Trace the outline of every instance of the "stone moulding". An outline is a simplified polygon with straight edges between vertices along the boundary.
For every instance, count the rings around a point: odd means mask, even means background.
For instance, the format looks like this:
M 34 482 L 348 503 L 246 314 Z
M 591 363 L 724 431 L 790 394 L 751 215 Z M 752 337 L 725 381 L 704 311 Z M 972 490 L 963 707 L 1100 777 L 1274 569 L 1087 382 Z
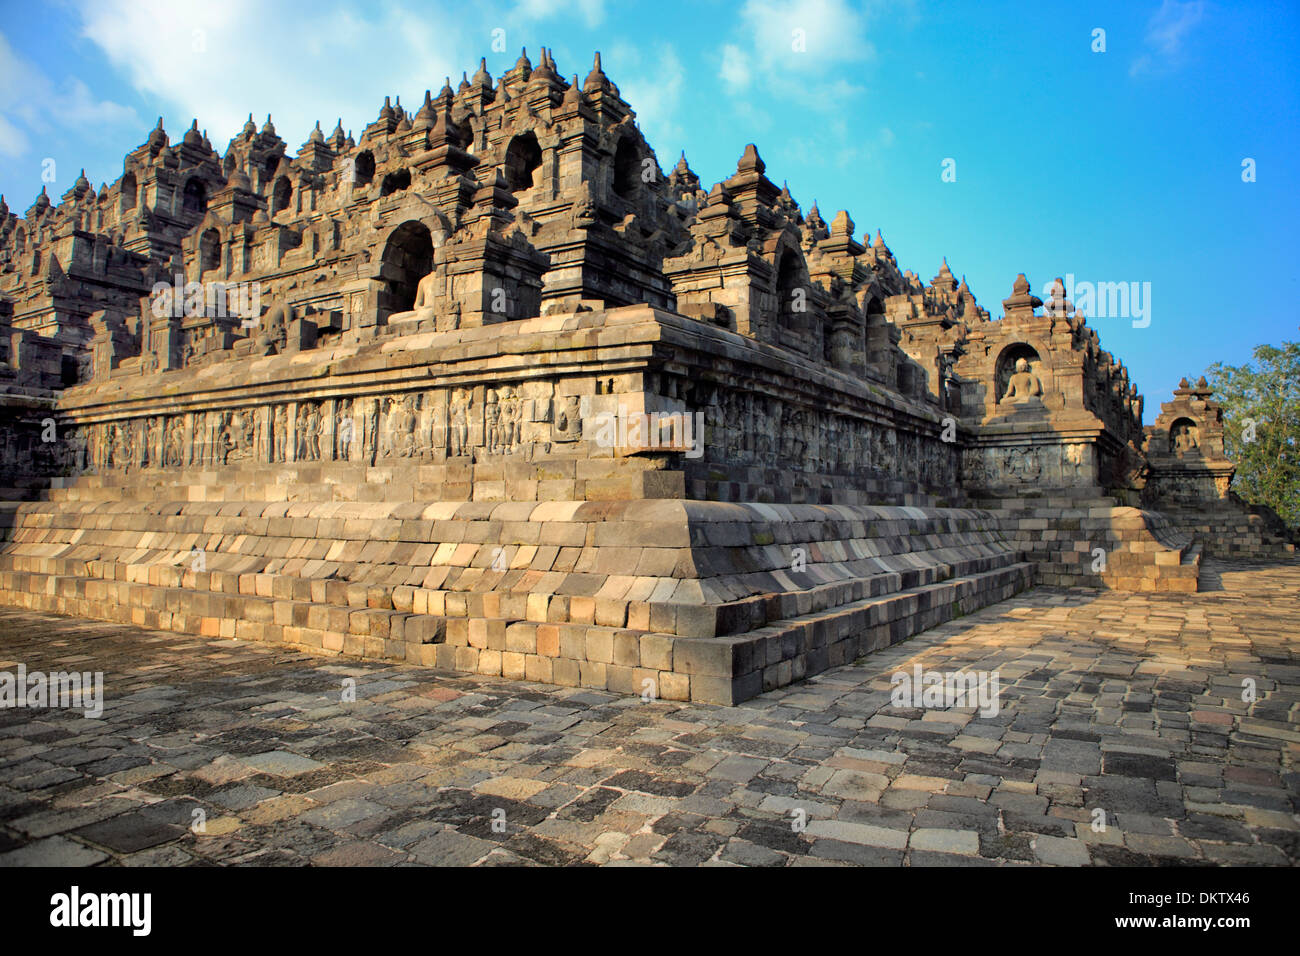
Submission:
M 682 497 L 693 482 L 704 498 L 745 494 L 759 500 L 926 502 L 926 490 L 956 504 L 957 443 L 940 440 L 942 419 L 932 408 L 784 355 L 777 348 L 644 305 L 439 333 L 419 333 L 312 352 L 279 355 L 149 379 L 128 378 L 67 389 L 61 411 L 66 427 L 85 436 L 87 469 L 211 466 L 255 459 L 264 462 L 351 460 L 373 464 L 392 459 L 442 461 L 469 456 L 474 469 L 501 461 L 606 460 L 628 471 L 631 484 L 620 496 L 634 495 L 639 473 L 658 471 L 679 474 L 678 484 L 639 493 Z M 610 416 L 699 416 L 698 454 L 682 455 L 650 445 L 619 451 L 601 437 Z M 494 426 L 509 433 L 494 441 Z
M 682 158 L 665 173 L 598 57 L 583 82 L 565 80 L 548 51 L 494 78 L 486 68 L 425 98 L 414 115 L 388 99 L 359 135 L 317 128 L 294 154 L 272 124 L 249 121 L 220 154 L 195 123 L 173 144 L 160 122 L 124 160 L 121 178 L 96 190 L 82 175 L 56 205 L 43 190 L 22 218 L 0 206 L 0 600 L 198 634 L 275 641 L 328 652 L 381 656 L 485 673 L 685 699 L 732 702 L 806 676 L 1041 581 L 1158 590 L 1193 590 L 1205 529 L 1236 553 L 1272 553 L 1272 531 L 1229 497 L 1221 411 L 1204 383 L 1183 384 L 1152 427 L 1142 429 L 1143 397 L 1057 282 L 1046 306 L 1020 274 L 996 321 L 944 262 L 929 284 L 899 266 L 879 230 L 858 240 L 847 209 L 826 219 L 767 177 L 756 145 L 746 145 L 733 174 L 709 188 Z
M 49 501 L 0 509 L 0 520 L 21 531 L 0 555 L 0 590 L 7 603 L 65 613 L 102 616 L 185 632 L 280 642 L 315 650 L 397 658 L 438 666 L 641 693 L 648 678 L 660 696 L 729 704 L 822 670 L 1018 591 L 1032 581 L 1033 569 L 1003 545 L 986 512 L 954 509 L 805 505 L 771 506 L 692 501 L 353 503 L 178 500 L 192 488 L 152 484 L 141 474 L 135 491 L 150 487 L 155 504 L 123 508 L 75 481 Z

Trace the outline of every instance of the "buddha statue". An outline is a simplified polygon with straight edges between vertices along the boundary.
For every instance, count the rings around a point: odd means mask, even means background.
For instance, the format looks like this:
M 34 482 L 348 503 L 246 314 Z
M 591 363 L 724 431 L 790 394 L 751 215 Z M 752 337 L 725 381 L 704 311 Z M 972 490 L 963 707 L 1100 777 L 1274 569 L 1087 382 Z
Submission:
M 1042 398 L 1043 390 L 1041 379 L 1031 369 L 1030 364 L 1026 358 L 1022 357 L 1015 362 L 1015 370 L 1010 379 L 1005 393 L 1002 400 L 1011 403 L 1023 403 Z

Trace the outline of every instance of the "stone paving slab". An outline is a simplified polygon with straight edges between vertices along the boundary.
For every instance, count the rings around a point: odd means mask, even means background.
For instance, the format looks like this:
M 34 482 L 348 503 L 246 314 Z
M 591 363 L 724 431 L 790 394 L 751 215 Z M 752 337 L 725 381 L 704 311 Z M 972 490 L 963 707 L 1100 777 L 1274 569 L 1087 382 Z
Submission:
M 104 671 L 103 718 L 72 709 L 0 708 L 0 866 L 49 865 L 800 865 L 1294 865 L 1300 858 L 1300 712 L 1300 564 L 1255 565 L 1209 560 L 1199 594 L 1139 594 L 1039 588 L 738 707 L 679 703 L 373 662 L 307 656 L 255 643 L 197 638 L 16 611 L 0 611 L 0 672 Z M 970 707 L 894 706 L 890 675 L 923 671 L 998 674 L 1000 691 L 995 713 Z

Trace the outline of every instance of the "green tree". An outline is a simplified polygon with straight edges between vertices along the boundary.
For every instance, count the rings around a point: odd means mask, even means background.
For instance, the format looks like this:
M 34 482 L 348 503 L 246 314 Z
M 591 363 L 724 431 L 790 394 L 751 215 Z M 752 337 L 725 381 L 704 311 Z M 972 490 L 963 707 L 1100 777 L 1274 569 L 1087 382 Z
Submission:
M 1253 349 L 1254 362 L 1238 367 L 1216 363 L 1207 370 L 1207 378 L 1224 410 L 1226 456 L 1238 463 L 1232 489 L 1249 503 L 1269 505 L 1291 527 L 1300 526 L 1300 342 L 1284 342 L 1281 348 L 1262 344 Z

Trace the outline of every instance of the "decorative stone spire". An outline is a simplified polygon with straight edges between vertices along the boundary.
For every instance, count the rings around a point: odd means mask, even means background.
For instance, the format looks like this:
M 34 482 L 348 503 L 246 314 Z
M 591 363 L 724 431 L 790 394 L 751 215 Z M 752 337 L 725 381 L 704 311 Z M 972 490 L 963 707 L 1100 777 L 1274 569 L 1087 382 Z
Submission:
M 838 236 L 851 237 L 855 227 L 854 223 L 846 210 L 840 210 L 834 218 L 831 225 L 830 230 L 831 235 Z
M 450 78 L 445 76 L 444 85 L 439 92 L 431 101 L 433 109 L 436 112 L 446 109 L 450 109 L 454 101 L 454 94 L 450 85 Z
M 594 64 L 583 84 L 584 92 L 592 93 L 600 91 L 607 91 L 610 87 L 610 81 L 603 71 L 600 51 L 596 51 L 594 57 Z
M 201 147 L 202 141 L 202 136 L 197 126 L 197 120 L 195 117 L 192 121 L 191 127 L 184 133 L 183 142 L 184 146 Z
M 429 135 L 429 141 L 431 146 L 435 147 L 448 144 L 457 145 L 461 142 L 459 129 L 453 121 L 449 107 L 437 107 L 435 123 Z
M 147 141 L 150 152 L 156 154 L 167 147 L 169 141 L 163 127 L 163 118 L 159 116 L 156 126 L 150 134 Z
M 1065 284 L 1061 277 L 1056 277 L 1052 285 L 1049 297 L 1046 303 L 1047 314 L 1053 316 L 1068 316 L 1073 304 L 1067 299 Z
M 342 152 L 346 139 L 344 131 L 341 125 L 341 117 L 339 117 L 335 129 L 330 136 L 329 142 L 335 152 Z
M 432 128 L 436 115 L 436 110 L 431 95 L 431 91 L 426 90 L 423 103 L 416 112 L 412 128 L 419 130 Z
M 762 174 L 766 167 L 758 153 L 755 145 L 751 143 L 746 146 L 737 167 L 737 173 L 753 173 Z
M 1012 295 L 1003 301 L 1006 320 L 1024 320 L 1033 318 L 1035 309 L 1043 305 L 1042 300 L 1032 294 L 1030 283 L 1022 272 L 1017 277 L 1013 287 Z
M 31 219 L 44 213 L 50 206 L 50 201 L 43 184 L 40 192 L 36 198 L 31 208 L 27 211 L 26 218 Z
M 705 220 L 728 216 L 732 213 L 733 198 L 723 182 L 718 182 L 712 188 L 708 195 L 705 208 L 700 214 L 700 218 Z
M 268 114 L 267 119 L 261 130 L 261 134 L 264 136 L 272 137 L 276 136 L 276 130 L 272 121 L 270 112 Z
M 532 72 L 532 65 L 526 54 L 526 47 L 521 49 L 521 54 L 514 67 L 509 74 L 516 77 L 523 82 L 527 82 Z
M 571 116 L 584 110 L 588 105 L 578 84 L 578 79 L 575 73 L 572 82 L 566 90 L 562 99 L 559 112 L 559 116 Z
M 257 129 L 252 117 L 252 113 L 250 112 L 247 120 L 242 129 L 243 136 L 247 139 L 251 138 L 256 135 Z
M 325 144 L 325 138 L 319 120 L 317 120 L 314 129 L 309 135 L 308 142 L 310 143 Z
M 945 257 L 944 256 L 939 273 L 931 280 L 931 286 L 938 291 L 945 293 L 953 293 L 957 288 L 957 282 L 950 269 Z
M 539 66 L 532 74 L 530 78 L 530 82 L 535 82 L 540 80 L 544 80 L 549 82 L 558 81 L 558 76 L 555 71 L 549 58 L 547 48 L 541 47 L 541 60 Z
M 227 182 L 228 187 L 233 190 L 245 192 L 252 192 L 251 182 L 241 165 L 236 165 Z
M 684 149 L 677 163 L 669 175 L 669 185 L 674 198 L 680 198 L 685 194 L 692 194 L 700 188 L 700 179 L 689 166 Z

